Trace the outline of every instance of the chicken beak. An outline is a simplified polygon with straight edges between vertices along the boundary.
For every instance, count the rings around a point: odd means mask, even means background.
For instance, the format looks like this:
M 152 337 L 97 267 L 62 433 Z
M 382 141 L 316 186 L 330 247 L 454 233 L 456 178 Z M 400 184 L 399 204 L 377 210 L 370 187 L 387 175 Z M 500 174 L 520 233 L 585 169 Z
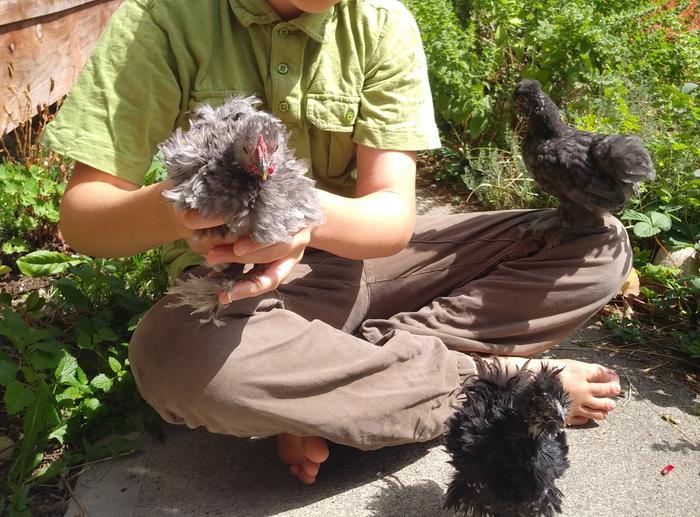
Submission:
M 269 158 L 267 145 L 262 135 L 259 135 L 254 154 L 255 164 L 258 173 L 264 182 L 266 180 L 273 169 L 271 166 Z
M 557 416 L 559 417 L 561 425 L 564 426 L 567 412 L 566 410 L 560 402 L 559 400 L 555 399 L 553 402 L 557 412 Z

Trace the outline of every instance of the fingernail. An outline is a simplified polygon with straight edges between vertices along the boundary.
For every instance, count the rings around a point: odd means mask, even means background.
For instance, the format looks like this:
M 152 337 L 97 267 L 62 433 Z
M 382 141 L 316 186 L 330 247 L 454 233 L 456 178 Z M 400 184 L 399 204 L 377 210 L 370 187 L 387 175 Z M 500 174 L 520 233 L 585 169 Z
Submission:
M 613 389 L 614 393 L 619 394 L 621 390 L 621 387 L 618 382 L 613 385 Z

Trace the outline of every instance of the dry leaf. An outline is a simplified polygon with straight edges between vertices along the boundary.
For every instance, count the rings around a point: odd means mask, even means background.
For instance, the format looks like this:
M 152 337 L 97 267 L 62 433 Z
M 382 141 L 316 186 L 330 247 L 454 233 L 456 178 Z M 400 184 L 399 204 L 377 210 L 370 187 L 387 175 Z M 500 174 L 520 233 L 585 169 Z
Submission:
M 620 290 L 621 293 L 624 298 L 627 298 L 631 296 L 640 296 L 640 280 L 637 271 L 633 267 L 628 275 Z

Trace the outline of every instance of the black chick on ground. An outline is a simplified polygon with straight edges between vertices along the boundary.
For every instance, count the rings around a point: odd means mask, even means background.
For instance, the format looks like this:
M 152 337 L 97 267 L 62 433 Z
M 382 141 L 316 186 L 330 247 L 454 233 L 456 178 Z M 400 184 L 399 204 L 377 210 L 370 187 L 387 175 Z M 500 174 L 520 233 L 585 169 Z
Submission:
M 656 179 L 652 161 L 641 140 L 636 136 L 599 134 L 578 130 L 564 123 L 556 105 L 543 91 L 538 81 L 524 80 L 517 87 L 512 97 L 512 101 L 525 125 L 522 143 L 522 157 L 529 172 L 542 189 L 558 198 L 560 206 L 554 211 L 548 211 L 527 229 L 526 233 L 544 237 L 549 247 L 559 244 L 565 231 L 589 231 L 599 229 L 604 232 L 604 215 L 620 213 L 631 196 L 639 193 L 640 181 Z
M 255 97 L 234 97 L 217 108 L 205 105 L 196 108 L 189 130 L 176 130 L 160 147 L 172 186 L 162 194 L 180 210 L 197 210 L 203 217 L 224 216 L 224 225 L 195 232 L 194 239 L 211 236 L 236 237 L 247 235 L 261 244 L 289 242 L 295 233 L 310 225 L 320 224 L 323 220 L 323 212 L 312 180 L 305 175 L 309 167 L 305 161 L 296 159 L 289 145 L 289 134 L 283 123 L 269 113 L 254 109 L 259 102 Z M 203 323 L 211 321 L 218 325 L 224 324 L 217 317 L 221 308 L 218 299 L 218 292 L 230 291 L 234 284 L 242 279 L 256 280 L 256 272 L 265 268 L 257 265 L 251 273 L 231 278 L 224 275 L 179 279 L 169 293 L 178 295 L 180 301 L 172 305 L 193 307 L 193 314 L 201 314 Z
M 448 423 L 449 429 L 446 439 L 446 447 L 456 471 L 448 488 L 445 507 L 475 517 L 512 517 L 553 516 L 555 512 L 561 512 L 561 492 L 555 485 L 555 480 L 561 476 L 568 467 L 568 447 L 564 430 L 566 414 L 571 402 L 559 379 L 560 369 L 553 369 L 545 365 L 536 373 L 527 369 L 527 364 L 511 373 L 497 362 L 489 363 L 476 357 L 477 377 L 465 386 L 465 401 Z

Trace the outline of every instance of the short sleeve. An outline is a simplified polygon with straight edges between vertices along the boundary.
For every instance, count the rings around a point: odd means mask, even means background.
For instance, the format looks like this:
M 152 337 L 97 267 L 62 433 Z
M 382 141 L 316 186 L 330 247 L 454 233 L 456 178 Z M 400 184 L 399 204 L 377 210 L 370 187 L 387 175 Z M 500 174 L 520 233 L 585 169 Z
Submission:
M 173 130 L 180 112 L 182 93 L 167 35 L 154 20 L 148 3 L 128 0 L 115 13 L 78 79 L 66 98 L 55 119 L 47 127 L 41 141 L 53 151 L 140 185 L 159 143 Z
M 386 18 L 374 54 L 368 61 L 353 140 L 357 143 L 376 148 L 407 151 L 440 148 L 440 140 L 435 121 L 431 94 L 428 79 L 426 60 L 418 27 L 412 16 L 405 7 L 397 2 Z

